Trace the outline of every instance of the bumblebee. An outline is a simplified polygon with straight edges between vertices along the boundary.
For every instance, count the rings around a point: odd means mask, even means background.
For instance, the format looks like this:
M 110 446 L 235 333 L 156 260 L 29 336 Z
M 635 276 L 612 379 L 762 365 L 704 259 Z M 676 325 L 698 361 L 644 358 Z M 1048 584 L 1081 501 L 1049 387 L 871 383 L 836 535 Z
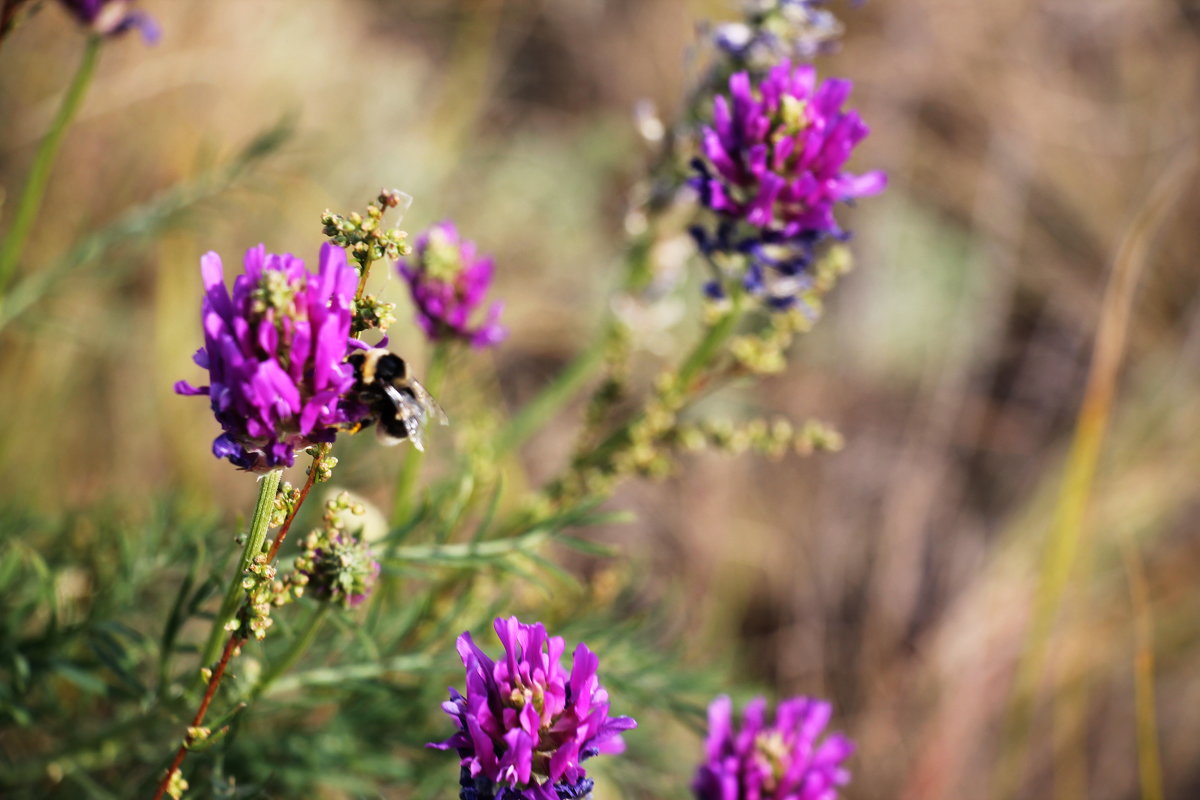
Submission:
M 420 451 L 424 450 L 422 438 L 424 425 L 432 418 L 442 425 L 449 425 L 447 415 L 425 388 L 409 374 L 406 362 L 400 357 L 381 347 L 353 352 L 346 360 L 355 370 L 356 382 L 354 387 L 358 400 L 370 410 L 369 416 L 354 428 L 353 433 L 372 423 L 377 425 L 377 436 L 382 443 L 391 446 L 407 439 Z

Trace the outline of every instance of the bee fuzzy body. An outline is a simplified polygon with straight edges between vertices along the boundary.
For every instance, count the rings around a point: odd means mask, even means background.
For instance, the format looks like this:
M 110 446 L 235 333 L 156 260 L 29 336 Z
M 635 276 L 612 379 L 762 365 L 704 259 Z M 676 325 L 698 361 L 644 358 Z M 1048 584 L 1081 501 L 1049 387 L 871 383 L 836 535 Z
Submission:
M 443 425 L 449 424 L 445 413 L 424 387 L 410 375 L 405 360 L 383 348 L 372 348 L 352 353 L 346 360 L 354 367 L 356 378 L 355 390 L 359 400 L 370 412 L 368 418 L 361 423 L 360 427 L 374 423 L 381 443 L 395 445 L 407 439 L 419 450 L 423 450 L 423 428 L 430 418 Z

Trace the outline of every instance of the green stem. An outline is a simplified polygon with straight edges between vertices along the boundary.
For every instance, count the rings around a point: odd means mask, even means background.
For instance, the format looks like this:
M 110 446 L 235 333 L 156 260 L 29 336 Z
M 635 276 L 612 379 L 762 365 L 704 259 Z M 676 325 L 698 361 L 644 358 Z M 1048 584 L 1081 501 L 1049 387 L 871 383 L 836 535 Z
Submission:
M 703 338 L 696 345 L 681 366 L 677 374 L 676 383 L 681 391 L 688 392 L 702 369 L 710 363 L 718 351 L 726 342 L 732 334 L 741 318 L 739 297 L 735 297 L 732 301 L 734 305 L 718 322 L 710 327 Z
M 23 191 L 18 200 L 12 225 L 0 247 L 0 297 L 3 292 L 21 256 L 24 244 L 40 209 L 53 163 L 68 126 L 78 110 L 94 71 L 103 37 L 94 35 L 88 38 L 82 59 L 47 134 L 39 146 Z
M 501 456 L 520 446 L 551 416 L 563 407 L 604 363 L 615 324 L 609 312 L 599 334 L 587 348 L 574 358 L 555 379 L 548 384 L 516 414 L 498 436 L 494 445 L 495 456 Z M 656 237 L 652 226 L 630 244 L 625 257 L 625 271 L 620 292 L 639 292 L 649 280 L 651 269 L 649 258 Z
M 254 514 L 247 534 L 244 548 L 236 571 L 231 578 L 225 597 L 215 618 L 201 657 L 201 667 L 208 667 L 216 661 L 228 636 L 225 626 L 235 613 L 245 594 L 242 584 L 244 576 L 254 557 L 262 552 L 282 474 L 282 469 L 275 469 L 265 474 L 260 480 L 260 489 Z
M 396 527 L 407 521 L 413 513 L 413 495 L 424 454 L 411 445 L 406 452 L 396 481 L 393 498 L 392 526 Z M 447 369 L 451 344 L 440 342 L 434 346 L 423 383 L 431 395 L 436 398 L 441 389 Z
M 255 700 L 271 687 L 278 678 L 288 671 L 311 645 L 331 606 L 329 602 L 321 602 L 310 616 L 305 626 L 293 639 L 287 651 L 264 672 L 250 693 L 248 700 Z
M 552 381 L 518 412 L 501 432 L 495 443 L 495 455 L 500 456 L 519 446 L 531 436 L 537 428 L 567 403 L 600 366 L 604 360 L 608 337 L 606 332 L 600 336 L 585 350 L 581 353 Z
M 675 386 L 684 397 L 690 399 L 696 390 L 694 385 L 702 370 L 709 365 L 733 333 L 742 316 L 740 298 L 735 296 L 732 307 L 724 316 L 708 329 L 703 337 L 686 357 L 675 376 Z M 629 442 L 631 428 L 644 416 L 639 413 L 607 436 L 603 441 L 589 452 L 577 466 L 588 466 L 603 463 Z

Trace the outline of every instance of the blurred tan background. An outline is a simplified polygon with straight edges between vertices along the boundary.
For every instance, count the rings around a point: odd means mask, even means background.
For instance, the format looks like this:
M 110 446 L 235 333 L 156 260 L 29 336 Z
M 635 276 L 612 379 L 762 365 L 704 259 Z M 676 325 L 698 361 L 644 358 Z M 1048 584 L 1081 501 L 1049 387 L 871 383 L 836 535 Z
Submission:
M 843 47 L 819 69 L 856 80 L 852 103 L 873 128 L 855 166 L 888 170 L 890 191 L 843 216 L 854 230 L 858 269 L 835 291 L 822 324 L 800 344 L 791 372 L 728 404 L 832 421 L 848 440 L 842 453 L 774 464 L 751 458 L 697 457 L 666 485 L 629 487 L 621 499 L 642 521 L 603 535 L 625 544 L 646 604 L 677 603 L 677 633 L 696 656 L 733 650 L 748 677 L 779 693 L 825 694 L 836 702 L 838 723 L 860 741 L 849 798 L 977 798 L 987 794 L 1066 446 L 1078 410 L 1106 283 L 1119 246 L 1156 183 L 1200 144 L 1200 6 L 1189 0 L 976 3 L 965 0 L 878 0 L 833 6 L 848 27 Z M 694 72 L 686 58 L 699 19 L 733 19 L 736 8 L 716 0 L 422 1 L 144 0 L 165 31 L 156 48 L 130 37 L 105 48 L 93 89 L 63 148 L 26 267 L 32 272 L 59 262 L 81 234 L 228 159 L 257 133 L 289 115 L 297 135 L 247 177 L 183 214 L 166 234 L 115 246 L 52 290 L 49 301 L 0 330 L 0 494 L 42 507 L 130 502 L 169 488 L 230 510 L 246 506 L 254 487 L 207 454 L 216 427 L 203 404 L 173 397 L 172 382 L 197 377 L 199 254 L 217 249 L 231 273 L 252 244 L 315 258 L 321 210 L 358 208 L 384 184 L 415 195 L 404 226 L 412 232 L 449 216 L 498 260 L 497 288 L 512 338 L 472 368 L 514 403 L 544 381 L 590 335 L 620 255 L 626 192 L 649 156 L 631 126 L 633 103 L 648 96 L 669 119 Z M 1145 572 L 1167 797 L 1200 797 L 1200 434 L 1200 272 L 1196 265 L 1200 192 L 1193 178 L 1159 220 L 1136 299 L 1119 394 L 1076 564 L 1039 692 L 1023 797 L 1139 798 L 1134 715 L 1135 618 L 1129 563 Z M 81 36 L 51 3 L 0 48 L 0 182 L 11 199 L 80 53 Z M 399 463 L 376 454 L 374 461 L 344 457 L 345 480 L 365 488 Z M 540 475 L 563 448 L 552 431 L 529 447 L 530 471 Z M 420 362 L 421 344 L 399 324 L 392 343 Z

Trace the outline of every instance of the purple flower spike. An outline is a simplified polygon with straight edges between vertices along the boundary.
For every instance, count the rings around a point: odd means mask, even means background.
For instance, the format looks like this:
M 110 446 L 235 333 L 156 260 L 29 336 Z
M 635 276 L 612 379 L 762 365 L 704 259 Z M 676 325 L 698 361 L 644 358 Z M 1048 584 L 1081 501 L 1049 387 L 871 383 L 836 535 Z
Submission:
M 208 394 L 214 415 L 224 431 L 213 443 L 213 453 L 248 471 L 264 471 L 293 464 L 295 452 L 316 444 L 332 442 L 339 426 L 359 420 L 366 413 L 351 396 L 356 374 L 344 360 L 349 348 L 350 324 L 358 274 L 347 264 L 344 250 L 325 243 L 321 249 L 319 274 L 307 273 L 303 261 L 291 255 L 268 254 L 262 245 L 245 253 L 245 271 L 235 279 L 232 298 L 226 289 L 221 258 L 211 251 L 200 260 L 205 293 L 201 307 L 205 342 L 193 359 L 209 372 L 210 386 L 193 387 L 184 380 L 174 385 L 177 393 L 187 395 Z
M 869 130 L 856 112 L 841 110 L 853 86 L 849 80 L 829 79 L 818 85 L 813 66 L 786 61 L 772 68 L 756 86 L 747 72 L 737 72 L 729 79 L 729 94 L 714 98 L 712 122 L 701 130 L 700 156 L 693 160 L 694 175 L 688 183 L 699 192 L 701 203 L 717 216 L 716 231 L 695 228 L 692 233 L 704 254 L 735 253 L 746 255 L 752 268 L 743 278 L 748 292 L 765 296 L 770 304 L 786 308 L 805 283 L 799 277 L 812 260 L 813 246 L 826 237 L 847 238 L 834 216 L 834 205 L 879 193 L 886 187 L 886 174 L 876 171 L 857 176 L 843 170 L 846 161 Z
M 735 73 L 729 80 L 730 95 L 715 97 L 712 124 L 703 128 L 698 176 L 692 179 L 705 205 L 723 217 L 741 221 L 786 240 L 813 233 L 841 234 L 833 213 L 834 204 L 879 193 L 887 186 L 882 171 L 856 176 L 841 170 L 854 148 L 870 132 L 856 112 L 840 110 L 852 87 L 851 81 L 830 78 L 818 86 L 813 66 L 784 62 L 771 69 L 756 87 L 746 72 Z
M 442 708 L 455 719 L 460 731 L 445 741 L 428 745 L 442 750 L 455 749 L 461 757 L 460 800 L 553 800 L 590 797 L 592 784 L 580 762 L 600 753 L 620 753 L 625 749 L 620 734 L 637 726 L 632 717 L 608 717 L 609 699 L 597 676 L 598 657 L 581 642 L 574 651 L 572 668 L 568 673 L 560 664 L 566 646 L 562 637 L 548 637 L 543 624 L 525 624 L 514 617 L 496 619 L 493 626 L 505 650 L 504 657 L 494 662 L 477 647 L 468 632 L 459 637 L 456 644 L 466 670 L 466 697 L 451 687 L 449 700 Z
M 841 765 L 854 751 L 853 743 L 838 732 L 819 740 L 831 716 L 831 706 L 826 702 L 797 696 L 780 703 L 774 723 L 768 723 L 765 717 L 766 701 L 759 697 L 745 708 L 741 729 L 735 729 L 730 698 L 722 695 L 709 706 L 709 731 L 706 762 L 699 769 L 693 784 L 694 795 L 701 800 L 836 800 L 838 789 L 849 781 L 849 773 Z
M 479 348 L 497 345 L 507 334 L 498 321 L 503 304 L 493 302 L 481 321 L 474 322 L 493 278 L 494 264 L 491 257 L 479 256 L 474 242 L 461 238 L 453 222 L 445 221 L 433 226 L 416 240 L 413 258 L 398 262 L 399 273 L 408 283 L 420 325 L 430 340 L 460 340 Z
M 133 9 L 131 0 L 60 0 L 62 5 L 83 24 L 98 34 L 105 36 L 117 36 L 135 28 L 139 30 L 146 42 L 152 44 L 157 42 L 160 36 L 159 26 L 149 15 Z

